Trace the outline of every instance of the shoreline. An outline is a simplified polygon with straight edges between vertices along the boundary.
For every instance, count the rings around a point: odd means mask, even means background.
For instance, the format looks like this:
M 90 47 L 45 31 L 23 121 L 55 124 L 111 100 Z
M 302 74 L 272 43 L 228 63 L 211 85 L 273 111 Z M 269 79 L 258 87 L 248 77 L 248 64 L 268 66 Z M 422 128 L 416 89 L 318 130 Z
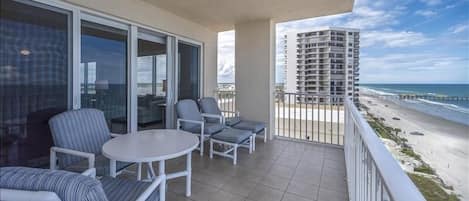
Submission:
M 412 147 L 414 151 L 420 155 L 424 161 L 430 165 L 435 170 L 437 175 L 448 185 L 453 187 L 455 193 L 461 195 L 463 200 L 469 199 L 469 173 L 466 171 L 469 170 L 469 126 L 448 120 L 404 107 L 391 101 L 377 98 L 375 94 L 360 93 L 360 103 L 369 108 L 369 112 L 375 116 L 384 119 L 384 124 L 403 130 L 399 136 L 408 140 L 408 144 Z M 413 132 L 417 132 L 424 135 L 409 134 Z M 395 117 L 401 120 L 393 119 Z

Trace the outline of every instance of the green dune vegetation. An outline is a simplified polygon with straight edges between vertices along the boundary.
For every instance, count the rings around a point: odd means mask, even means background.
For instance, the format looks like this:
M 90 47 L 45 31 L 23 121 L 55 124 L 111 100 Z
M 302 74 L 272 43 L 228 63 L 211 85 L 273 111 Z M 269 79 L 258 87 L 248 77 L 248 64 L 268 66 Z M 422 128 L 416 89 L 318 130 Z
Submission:
M 361 109 L 366 111 L 366 119 L 372 128 L 380 138 L 390 140 L 396 143 L 400 153 L 413 159 L 418 162 L 418 165 L 413 167 L 413 171 L 407 173 L 410 178 L 421 192 L 427 201 L 458 201 L 460 200 L 456 194 L 447 192 L 453 190 L 452 186 L 447 186 L 436 174 L 433 168 L 422 159 L 420 155 L 415 152 L 407 143 L 407 139 L 403 137 L 399 136 L 401 129 L 388 126 L 384 123 L 386 119 L 379 118 L 368 112 L 368 108 L 362 104 Z M 399 159 L 395 154 L 394 156 L 399 162 L 404 163 L 403 159 Z

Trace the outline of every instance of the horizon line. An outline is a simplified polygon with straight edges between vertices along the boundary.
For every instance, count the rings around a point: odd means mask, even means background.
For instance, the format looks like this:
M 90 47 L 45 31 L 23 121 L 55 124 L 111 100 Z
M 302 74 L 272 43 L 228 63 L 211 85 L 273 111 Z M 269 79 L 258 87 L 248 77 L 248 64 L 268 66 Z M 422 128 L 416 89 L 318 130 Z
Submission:
M 416 83 L 402 82 L 380 82 L 382 83 L 374 82 L 370 82 L 368 83 L 358 83 L 359 85 L 362 84 L 460 84 L 469 85 L 469 82 L 437 82 L 433 83 L 427 82 Z M 216 84 L 235 84 L 235 82 L 219 82 Z M 286 84 L 283 82 L 277 82 L 274 84 Z

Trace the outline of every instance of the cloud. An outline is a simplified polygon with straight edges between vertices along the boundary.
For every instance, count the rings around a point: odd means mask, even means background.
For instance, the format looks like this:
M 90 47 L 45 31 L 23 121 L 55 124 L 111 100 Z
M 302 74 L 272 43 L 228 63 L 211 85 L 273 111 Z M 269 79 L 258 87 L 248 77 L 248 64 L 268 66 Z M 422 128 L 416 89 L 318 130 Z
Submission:
M 469 70 L 467 66 L 468 59 L 460 57 L 450 56 L 443 55 L 439 53 L 401 53 L 399 54 L 391 54 L 372 57 L 369 56 L 361 59 L 360 66 L 360 78 L 363 83 L 372 82 L 399 82 L 403 83 L 436 82 L 469 82 L 469 74 L 461 72 L 468 72 Z
M 433 6 L 441 4 L 443 2 L 440 0 L 421 0 L 419 1 L 429 6 Z
M 370 5 L 366 5 L 361 1 L 357 0 L 352 13 L 342 14 L 313 18 L 302 20 L 280 23 L 277 26 L 277 32 L 279 36 L 283 36 L 287 32 L 306 31 L 313 28 L 329 26 L 341 26 L 350 28 L 365 29 L 374 29 L 391 25 L 394 25 L 400 23 L 397 19 L 406 9 L 406 7 L 401 5 L 388 7 L 382 5 L 388 2 L 386 1 L 378 1 L 375 3 Z
M 467 23 L 462 23 L 464 24 L 460 24 L 450 27 L 449 31 L 454 34 L 456 34 L 464 32 L 468 30 L 469 30 L 469 24 Z
M 228 31 L 224 32 L 220 32 L 218 35 L 218 82 L 224 83 L 229 82 L 234 82 L 234 54 L 235 48 L 234 50 L 235 40 L 234 31 Z
M 342 26 L 353 28 L 364 29 L 373 29 L 386 26 L 398 24 L 400 22 L 396 19 L 400 14 L 404 8 L 400 7 L 395 7 L 388 10 L 383 9 L 374 7 L 366 6 L 358 6 L 354 8 L 353 13 L 344 21 Z
M 406 47 L 420 45 L 430 40 L 423 34 L 419 32 L 392 31 L 370 31 L 368 32 L 364 32 L 361 34 L 360 45 L 362 47 L 368 47 L 373 46 L 380 47 L 388 47 L 392 48 L 401 47 Z
M 414 13 L 417 15 L 418 15 L 426 17 L 431 17 L 436 15 L 437 13 L 435 11 L 429 10 L 418 10 Z
M 361 59 L 361 63 L 360 65 L 362 69 L 366 69 L 372 72 L 381 72 L 385 70 L 391 72 L 394 70 L 409 70 L 413 71 L 432 70 L 446 70 L 450 66 L 459 66 L 466 63 L 468 60 L 464 58 L 452 56 L 447 56 L 439 54 L 433 53 L 401 53 L 397 54 L 392 54 L 377 56 L 373 57 L 369 56 Z
M 456 7 L 456 5 L 455 4 L 451 4 L 446 6 L 445 5 L 445 9 L 451 9 Z

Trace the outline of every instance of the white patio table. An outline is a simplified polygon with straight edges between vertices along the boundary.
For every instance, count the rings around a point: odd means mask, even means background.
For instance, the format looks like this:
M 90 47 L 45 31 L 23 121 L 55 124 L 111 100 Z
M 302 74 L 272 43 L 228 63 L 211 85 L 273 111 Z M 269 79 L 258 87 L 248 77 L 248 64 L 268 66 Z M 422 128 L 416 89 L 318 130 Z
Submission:
M 192 169 L 191 164 L 191 152 L 198 146 L 199 140 L 196 135 L 183 131 L 168 129 L 156 129 L 154 130 L 150 130 L 140 131 L 135 134 L 129 134 L 117 137 L 110 140 L 103 145 L 102 151 L 103 155 L 110 159 L 110 176 L 115 177 L 116 175 L 116 161 L 129 162 L 141 164 L 142 163 L 147 163 L 149 167 L 151 178 L 155 176 L 152 166 L 152 162 L 159 161 L 159 176 L 163 176 L 163 182 L 161 183 L 160 194 L 160 198 L 165 198 L 166 184 L 166 180 L 184 176 L 186 176 L 186 196 L 191 196 L 191 173 Z M 187 154 L 186 164 L 186 170 L 169 174 L 165 174 L 165 160 L 176 158 Z

